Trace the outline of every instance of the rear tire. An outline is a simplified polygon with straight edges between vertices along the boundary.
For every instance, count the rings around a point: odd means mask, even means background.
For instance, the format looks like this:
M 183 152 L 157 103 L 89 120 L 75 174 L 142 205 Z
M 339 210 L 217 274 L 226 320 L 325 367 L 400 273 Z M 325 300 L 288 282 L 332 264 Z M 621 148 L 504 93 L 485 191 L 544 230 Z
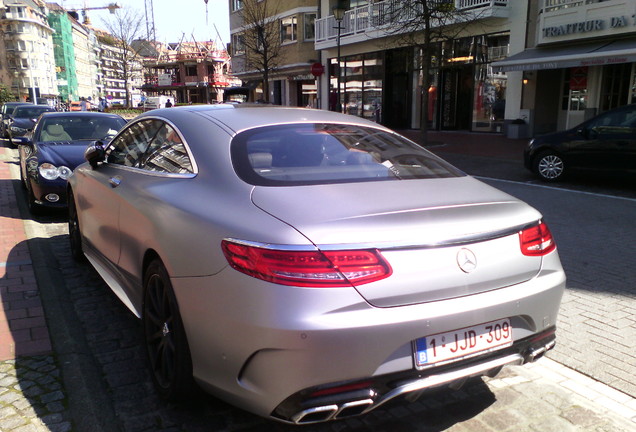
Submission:
M 561 156 L 552 151 L 544 151 L 535 158 L 533 166 L 534 168 L 534 172 L 538 175 L 541 180 L 548 182 L 554 182 L 562 180 L 566 171 L 566 166 Z
M 167 400 L 174 401 L 187 397 L 195 387 L 192 375 L 192 363 L 186 335 L 180 315 L 178 306 L 167 271 L 159 259 L 154 259 L 147 268 L 144 279 L 144 300 L 142 320 L 147 354 L 154 382 L 160 396 Z

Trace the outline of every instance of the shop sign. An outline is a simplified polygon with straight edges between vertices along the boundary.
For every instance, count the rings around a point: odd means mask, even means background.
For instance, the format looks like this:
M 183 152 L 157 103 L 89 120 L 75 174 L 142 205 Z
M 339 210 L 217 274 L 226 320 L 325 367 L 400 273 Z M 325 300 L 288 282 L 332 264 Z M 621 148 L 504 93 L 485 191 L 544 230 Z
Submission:
M 293 76 L 289 78 L 290 80 L 295 81 L 315 80 L 315 78 L 313 75 L 309 74 L 304 74 L 306 75 L 299 75 Z
M 161 86 L 170 86 L 172 83 L 172 75 L 170 74 L 159 74 L 158 77 L 158 85 Z
M 587 89 L 587 77 L 588 67 L 576 67 L 571 69 L 570 74 L 570 79 L 569 86 L 570 90 L 583 90 Z
M 595 19 L 579 22 L 546 27 L 542 29 L 542 34 L 544 38 L 566 36 L 576 34 L 602 31 L 606 29 L 612 29 L 623 28 L 631 26 L 636 28 L 636 14 L 630 17 L 622 16 L 610 17 L 606 19 Z

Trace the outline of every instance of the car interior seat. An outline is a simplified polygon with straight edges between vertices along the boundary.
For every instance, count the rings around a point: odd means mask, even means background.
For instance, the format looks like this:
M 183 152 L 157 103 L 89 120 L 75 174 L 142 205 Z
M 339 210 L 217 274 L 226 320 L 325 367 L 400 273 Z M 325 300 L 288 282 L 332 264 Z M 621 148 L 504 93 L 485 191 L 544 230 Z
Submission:
M 42 141 L 71 141 L 72 139 L 68 133 L 64 129 L 62 125 L 57 124 L 53 124 L 47 126 L 42 132 L 41 137 Z
M 309 135 L 305 136 L 297 134 L 291 134 L 283 137 L 279 150 L 274 155 L 274 166 L 287 167 L 304 167 L 319 166 L 323 161 L 325 156 L 324 137 L 317 135 Z

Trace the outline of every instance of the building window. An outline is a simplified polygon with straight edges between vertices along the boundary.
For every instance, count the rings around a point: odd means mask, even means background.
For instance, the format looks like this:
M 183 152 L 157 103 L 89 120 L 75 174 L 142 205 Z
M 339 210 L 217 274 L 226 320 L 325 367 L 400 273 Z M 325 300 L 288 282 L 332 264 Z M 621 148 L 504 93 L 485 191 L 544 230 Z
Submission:
M 315 22 L 317 14 L 315 13 L 305 13 L 304 16 L 304 41 L 310 41 L 315 39 Z
M 297 40 L 297 18 L 294 14 L 293 16 L 289 16 L 281 19 L 281 42 L 283 43 L 292 42 Z
M 195 66 L 186 66 L 185 70 L 186 74 L 186 76 L 197 76 L 197 67 Z
M 232 34 L 232 51 L 233 55 L 240 55 L 245 54 L 244 35 L 243 33 L 234 33 L 236 34 Z
M 231 11 L 234 12 L 239 10 L 243 8 L 243 0 L 232 0 L 231 3 Z

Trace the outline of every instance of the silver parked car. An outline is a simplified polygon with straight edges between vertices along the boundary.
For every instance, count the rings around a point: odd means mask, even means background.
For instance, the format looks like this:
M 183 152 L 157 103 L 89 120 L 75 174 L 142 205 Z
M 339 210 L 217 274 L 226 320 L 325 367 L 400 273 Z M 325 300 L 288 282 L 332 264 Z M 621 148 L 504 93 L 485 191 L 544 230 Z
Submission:
M 97 145 L 87 148 L 87 163 L 79 166 L 69 180 L 69 233 L 74 257 L 86 256 L 116 294 L 142 320 L 149 361 L 159 393 L 170 400 L 187 395 L 193 384 L 252 413 L 286 422 L 304 424 L 364 414 L 397 397 L 446 385 L 456 388 L 468 377 L 495 374 L 504 366 L 534 361 L 555 345 L 555 322 L 566 280 L 552 236 L 540 213 L 517 199 L 475 180 L 407 139 L 372 122 L 327 111 L 237 104 L 159 109 L 142 114 L 124 128 L 105 149 Z

